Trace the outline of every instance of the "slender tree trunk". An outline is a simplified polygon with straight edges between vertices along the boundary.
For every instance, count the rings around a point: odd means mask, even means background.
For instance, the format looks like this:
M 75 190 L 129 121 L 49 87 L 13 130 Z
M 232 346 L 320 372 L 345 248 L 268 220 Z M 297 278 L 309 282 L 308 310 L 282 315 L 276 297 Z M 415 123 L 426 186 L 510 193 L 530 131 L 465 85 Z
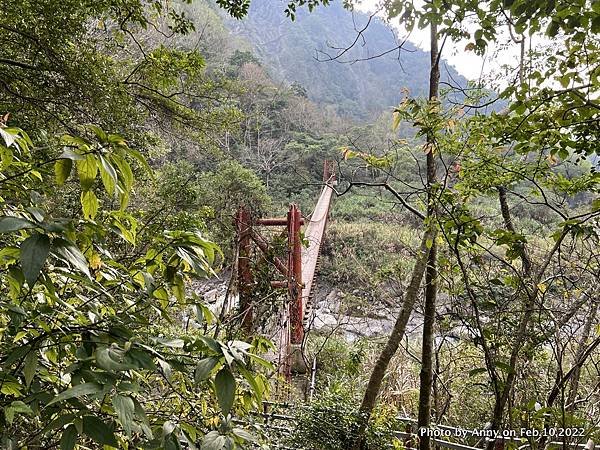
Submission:
M 573 413 L 575 409 L 575 400 L 576 402 L 581 372 L 581 365 L 578 363 L 583 360 L 587 345 L 587 342 L 591 334 L 592 328 L 595 323 L 598 309 L 598 303 L 594 301 L 590 307 L 590 311 L 577 347 L 575 358 L 575 369 L 571 379 L 566 405 L 567 411 Z
M 533 282 L 534 287 L 532 291 L 528 292 L 525 286 L 532 281 L 532 263 L 530 257 L 523 243 L 519 249 L 519 255 L 522 263 L 523 303 L 522 311 L 512 348 L 509 360 L 509 372 L 506 377 L 504 385 L 501 391 L 496 396 L 491 424 L 491 429 L 496 430 L 500 429 L 502 424 L 505 409 L 515 382 L 517 371 L 518 360 L 522 349 L 525 344 L 527 336 L 527 329 L 529 325 L 536 295 L 538 291 L 537 282 Z M 504 186 L 499 186 L 498 190 L 500 207 L 505 227 L 508 231 L 515 232 Z M 493 450 L 495 443 L 492 439 L 487 446 L 488 450 Z
M 515 381 L 518 359 L 522 348 L 525 343 L 527 330 L 532 315 L 531 311 L 534 305 L 535 296 L 537 295 L 537 288 L 536 286 L 531 294 L 524 288 L 524 300 L 523 309 L 509 361 L 509 370 L 503 388 L 496 396 L 491 425 L 492 430 L 501 428 L 505 408 Z M 506 186 L 498 186 L 498 193 L 501 212 L 505 227 L 508 231 L 515 232 L 508 204 Z M 532 277 L 532 262 L 527 251 L 523 243 L 519 251 L 523 269 L 522 278 L 524 286 L 530 282 Z M 519 71 L 520 82 L 524 83 L 524 38 L 520 40 L 521 48 L 521 57 Z M 491 450 L 494 446 L 494 441 L 488 441 L 488 450 Z
M 441 415 L 442 411 L 440 394 L 439 389 L 439 384 L 440 364 L 439 353 L 441 349 L 441 346 L 437 346 L 434 355 L 434 360 L 435 374 L 432 387 L 433 403 L 434 414 L 432 416 L 435 423 L 439 423 L 441 419 Z
M 432 361 L 432 343 L 437 291 L 436 281 L 437 277 L 437 268 L 436 264 L 437 256 L 435 223 L 428 224 L 421 243 L 420 253 L 415 263 L 408 288 L 405 293 L 402 308 L 389 338 L 372 371 L 359 411 L 360 416 L 358 434 L 352 446 L 352 450 L 359 450 L 364 444 L 365 431 L 376 402 L 389 362 L 396 352 L 403 336 L 414 305 L 417 299 L 422 278 L 426 274 L 426 286 L 425 290 L 426 304 L 426 320 L 430 320 L 430 324 L 426 326 L 429 342 L 428 368 L 424 376 L 422 371 L 421 385 L 426 387 L 423 392 L 427 391 L 425 400 L 420 398 L 420 415 L 421 419 L 421 405 L 427 405 L 423 412 L 427 417 L 425 426 L 429 425 L 431 409 L 431 389 L 433 380 Z M 437 25 L 431 24 L 431 65 L 429 99 L 437 99 L 439 92 L 439 53 L 437 35 Z M 435 202 L 432 190 L 436 180 L 435 156 L 432 149 L 427 155 L 428 216 L 432 217 L 435 212 Z M 433 143 L 434 137 L 428 136 L 427 143 Z M 425 448 L 429 448 L 429 441 L 427 443 Z
M 437 271 L 435 264 L 437 249 L 434 242 L 430 251 L 428 259 L 428 263 L 425 275 L 425 298 L 424 319 L 422 341 L 421 364 L 419 398 L 418 425 L 419 430 L 430 428 L 431 419 L 431 397 L 434 378 L 433 369 L 433 355 L 434 335 L 437 289 L 436 283 Z M 420 450 L 430 450 L 431 440 L 429 434 L 424 434 L 420 437 L 419 444 Z
M 525 292 L 525 297 L 523 311 L 519 324 L 509 362 L 509 367 L 510 371 L 507 375 L 502 391 L 496 392 L 496 396 L 491 424 L 491 429 L 497 429 L 501 428 L 505 408 L 515 381 L 517 363 L 520 352 L 525 342 L 527 329 L 529 323 L 537 289 L 535 289 L 533 294 Z M 508 231 L 515 232 L 508 204 L 506 186 L 498 186 L 498 193 L 501 212 L 505 227 Z M 532 263 L 530 258 L 524 245 L 520 249 L 520 257 L 523 268 L 523 284 L 525 285 L 530 281 L 532 273 Z M 521 47 L 521 56 L 519 68 L 519 77 L 521 85 L 524 81 L 524 37 L 522 37 L 520 43 Z M 494 441 L 489 441 L 487 448 L 490 450 L 494 447 Z
M 407 324 L 418 296 L 423 276 L 426 269 L 430 249 L 428 243 L 435 240 L 436 232 L 431 228 L 424 233 L 415 264 L 412 271 L 410 282 L 404 294 L 402 307 L 389 338 L 384 348 L 378 358 L 370 377 L 359 411 L 360 417 L 358 434 L 351 448 L 354 450 L 358 450 L 363 446 L 365 432 L 379 393 L 383 379 L 390 361 L 396 352 L 404 335 Z
M 598 309 L 598 303 L 594 301 L 590 306 L 590 310 L 583 329 L 582 334 L 578 341 L 574 360 L 572 368 L 565 374 L 558 374 L 546 401 L 546 407 L 553 407 L 557 397 L 563 392 L 563 410 L 566 405 L 566 410 L 572 413 L 574 411 L 581 369 L 583 365 L 592 352 L 600 343 L 600 341 L 597 340 L 588 345 L 588 340 L 592 331 L 592 327 L 595 322 Z M 543 435 L 538 442 L 538 448 L 547 448 L 549 440 Z M 570 384 L 568 396 L 566 402 L 564 402 L 564 391 L 568 382 Z M 547 426 L 547 419 L 545 419 L 544 426 Z
M 431 243 L 425 276 L 425 295 L 424 318 L 422 342 L 419 401 L 418 425 L 419 429 L 425 429 L 430 426 L 431 416 L 431 396 L 434 379 L 433 368 L 435 317 L 437 296 L 437 245 L 434 239 Z M 430 53 L 431 63 L 429 94 L 429 100 L 436 101 L 439 93 L 439 80 L 440 76 L 439 65 L 439 53 L 437 31 L 437 25 L 431 23 L 431 49 Z M 427 169 L 428 217 L 431 218 L 435 217 L 436 212 L 433 188 L 437 180 L 434 149 L 435 137 L 428 134 L 427 139 L 429 150 L 426 162 Z M 419 450 L 429 450 L 431 445 L 429 434 L 424 434 L 419 441 Z

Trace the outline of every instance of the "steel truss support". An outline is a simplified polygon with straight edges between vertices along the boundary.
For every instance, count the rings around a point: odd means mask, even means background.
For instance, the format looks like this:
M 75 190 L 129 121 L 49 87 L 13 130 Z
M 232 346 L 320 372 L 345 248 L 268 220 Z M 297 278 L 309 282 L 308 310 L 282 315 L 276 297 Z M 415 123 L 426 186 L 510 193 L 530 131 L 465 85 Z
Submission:
M 269 244 L 265 238 L 258 233 L 254 226 L 285 226 L 287 235 L 287 258 L 284 262 L 281 258 L 274 256 L 270 262 L 286 280 L 270 280 L 271 285 L 276 288 L 287 288 L 288 294 L 287 309 L 284 313 L 284 320 L 282 334 L 279 345 L 284 358 L 282 371 L 289 378 L 289 358 L 291 351 L 291 345 L 301 344 L 304 336 L 303 322 L 302 281 L 302 254 L 301 227 L 304 223 L 299 207 L 295 204 L 291 204 L 286 218 L 261 218 L 254 221 L 247 207 L 239 207 L 236 217 L 236 226 L 238 241 L 237 279 L 243 330 L 247 334 L 251 334 L 254 327 L 253 306 L 254 302 L 253 293 L 253 287 L 254 281 L 250 261 L 253 243 L 266 256 L 269 252 Z
M 247 335 L 252 334 L 254 327 L 253 311 L 255 302 L 254 293 L 255 281 L 252 272 L 251 259 L 254 247 L 259 249 L 269 260 L 284 278 L 270 281 L 271 286 L 275 288 L 287 289 L 288 300 L 286 309 L 282 311 L 282 327 L 279 339 L 280 363 L 280 373 L 289 379 L 293 370 L 302 371 L 305 364 L 300 362 L 301 348 L 304 337 L 304 322 L 308 301 L 311 295 L 312 283 L 323 237 L 333 190 L 332 186 L 336 184 L 335 165 L 333 161 L 324 161 L 323 178 L 324 186 L 317 204 L 305 231 L 309 245 L 304 249 L 302 245 L 301 228 L 305 222 L 297 204 L 290 204 L 286 218 L 261 218 L 253 219 L 247 207 L 240 207 L 236 216 L 236 226 L 238 241 L 237 277 L 243 330 Z M 267 256 L 272 254 L 269 242 L 258 232 L 257 227 L 284 227 L 287 235 L 287 257 Z

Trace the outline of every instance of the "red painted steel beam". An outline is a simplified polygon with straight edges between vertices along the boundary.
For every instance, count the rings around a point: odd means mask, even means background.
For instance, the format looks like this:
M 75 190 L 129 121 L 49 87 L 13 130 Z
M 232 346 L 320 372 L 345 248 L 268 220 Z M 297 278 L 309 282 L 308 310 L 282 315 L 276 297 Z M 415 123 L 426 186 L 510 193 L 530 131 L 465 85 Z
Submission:
M 236 227 L 238 239 L 238 287 L 240 303 L 240 308 L 242 312 L 242 328 L 247 334 L 251 333 L 253 326 L 252 284 L 253 280 L 250 264 L 252 225 L 250 211 L 242 205 L 238 210 L 236 217 Z
M 257 224 L 259 225 L 268 226 L 287 226 L 288 222 L 287 218 L 262 218 L 257 220 Z M 304 222 L 304 220 L 302 217 L 301 219 L 301 223 L 303 226 Z
M 292 204 L 288 216 L 290 220 L 289 234 L 291 255 L 290 260 L 291 265 L 290 292 L 290 300 L 291 344 L 301 344 L 304 336 L 303 319 L 304 310 L 302 298 L 302 248 L 300 234 L 301 213 L 297 205 Z

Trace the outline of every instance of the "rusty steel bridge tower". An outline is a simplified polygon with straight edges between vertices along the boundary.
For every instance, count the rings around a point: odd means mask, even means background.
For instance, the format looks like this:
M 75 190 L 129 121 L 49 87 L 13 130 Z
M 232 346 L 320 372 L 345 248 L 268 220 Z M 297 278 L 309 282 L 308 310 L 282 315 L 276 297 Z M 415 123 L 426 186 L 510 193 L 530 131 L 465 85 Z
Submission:
M 254 218 L 246 207 L 240 206 L 235 219 L 238 245 L 237 270 L 237 280 L 242 328 L 248 333 L 252 332 L 256 320 L 254 308 L 255 298 L 255 281 L 251 261 L 254 246 L 272 263 L 281 278 L 269 281 L 272 287 L 286 290 L 286 301 L 281 315 L 282 321 L 277 343 L 279 355 L 279 370 L 286 378 L 290 378 L 292 372 L 304 372 L 306 368 L 302 359 L 301 346 L 304 339 L 305 328 L 319 256 L 329 213 L 330 205 L 336 182 L 334 161 L 326 160 L 324 164 L 323 179 L 324 185 L 313 213 L 307 218 L 303 218 L 298 205 L 291 203 L 286 218 Z M 272 255 L 270 243 L 257 231 L 261 227 L 281 227 L 286 237 L 286 257 Z M 302 230 L 307 246 L 302 246 Z

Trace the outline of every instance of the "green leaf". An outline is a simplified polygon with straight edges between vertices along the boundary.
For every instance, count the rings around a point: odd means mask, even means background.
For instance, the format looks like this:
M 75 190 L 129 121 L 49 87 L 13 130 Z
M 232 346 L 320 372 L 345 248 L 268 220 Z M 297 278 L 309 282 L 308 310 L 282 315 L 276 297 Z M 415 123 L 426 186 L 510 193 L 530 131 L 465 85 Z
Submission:
M 111 224 L 117 228 L 119 233 L 125 240 L 133 245 L 137 244 L 136 243 L 136 238 L 137 222 L 135 218 L 125 213 L 119 212 L 114 212 L 110 215 L 113 217 Z
M 138 367 L 150 370 L 156 370 L 156 366 L 153 361 L 152 357 L 146 352 L 142 350 L 131 348 L 126 355 L 129 360 L 134 362 Z
M 68 148 L 65 148 L 64 150 L 59 157 L 61 159 L 68 159 L 74 161 L 84 160 L 85 156 L 75 152 Z
M 46 424 L 46 426 L 42 429 L 40 434 L 45 434 L 52 430 L 61 429 L 66 425 L 71 423 L 77 416 L 74 414 L 62 414 L 57 417 L 53 420 Z
M 197 439 L 198 434 L 198 430 L 193 426 L 184 422 L 181 422 L 180 425 L 181 429 L 185 431 L 185 432 L 194 443 Z
M 171 289 L 174 296 L 179 302 L 183 303 L 185 300 L 185 288 L 182 277 L 178 275 L 176 275 L 171 285 Z
M 232 408 L 235 394 L 236 384 L 234 377 L 228 368 L 224 366 L 217 374 L 214 381 L 215 391 L 219 404 L 224 415 L 227 416 Z
M 161 288 L 154 290 L 152 294 L 154 297 L 160 300 L 164 300 L 167 301 L 169 300 L 169 295 L 165 289 L 161 287 Z
M 257 381 L 252 372 L 242 367 L 239 367 L 240 372 L 245 378 L 252 389 L 258 402 L 262 402 L 263 390 Z
M 139 402 L 134 398 L 132 398 L 135 406 L 135 416 L 140 423 L 142 430 L 148 439 L 152 439 L 153 435 L 148 418 L 143 408 Z
M 118 195 L 119 200 L 120 204 L 120 210 L 123 211 L 127 208 L 129 201 L 129 192 L 130 191 L 121 189 L 121 191 Z
M 560 83 L 563 88 L 567 88 L 570 83 L 572 78 L 571 74 L 567 73 L 559 77 L 557 77 L 557 79 Z
M 527 110 L 527 105 L 520 101 L 517 101 L 512 107 L 513 111 L 518 115 L 524 115 Z
M 36 349 L 31 349 L 25 358 L 25 362 L 23 372 L 24 377 L 26 382 L 26 386 L 29 387 L 35 375 L 38 364 L 38 358 Z
M 477 369 L 473 369 L 469 372 L 469 376 L 472 377 L 482 373 L 486 373 L 488 369 L 484 368 L 475 368 Z
M 83 433 L 99 444 L 104 445 L 109 445 L 114 447 L 118 447 L 118 443 L 115 437 L 113 429 L 100 419 L 94 416 L 83 416 Z
M 559 30 L 559 24 L 556 20 L 552 20 L 548 26 L 546 30 L 546 34 L 551 37 L 555 37 L 557 34 Z
M 43 209 L 34 207 L 27 207 L 26 209 L 33 217 L 37 222 L 43 222 L 45 213 Z
M 220 358 L 214 357 L 209 357 L 203 359 L 199 361 L 196 367 L 194 377 L 196 385 L 197 384 L 209 378 L 210 373 L 214 368 L 218 362 Z
M 213 323 L 216 319 L 213 312 L 205 305 L 200 303 L 196 303 L 194 308 L 196 316 L 196 321 L 199 323 L 203 323 L 205 320 L 208 325 Z
M 16 413 L 31 415 L 33 415 L 33 411 L 31 409 L 28 405 L 21 401 L 13 401 L 10 405 L 5 407 L 4 410 L 5 417 L 8 423 L 12 424 L 14 417 Z
M 120 395 L 117 395 L 112 398 L 112 403 L 120 423 L 128 436 L 131 436 L 133 423 L 135 414 L 135 405 L 132 399 L 128 397 Z
M 125 159 L 118 155 L 113 155 L 112 162 L 116 165 L 119 170 L 119 175 L 123 182 L 124 191 L 129 191 L 134 181 L 133 173 L 130 165 Z
M 24 276 L 31 289 L 33 287 L 46 260 L 50 249 L 50 240 L 48 236 L 36 233 L 25 240 L 21 245 L 20 262 Z
M 501 362 L 496 362 L 494 365 L 500 369 L 504 372 L 508 374 L 512 373 L 513 371 L 509 364 Z
M 113 144 L 118 146 L 125 147 L 127 146 L 126 142 L 122 136 L 115 134 L 109 134 L 107 139 L 109 143 Z
M 0 393 L 9 396 L 19 397 L 22 395 L 20 391 L 23 387 L 19 383 L 3 381 L 0 385 Z
M 8 265 L 14 263 L 18 260 L 20 253 L 20 249 L 16 247 L 9 247 L 7 246 L 0 250 L 0 264 Z
M 146 173 L 152 174 L 152 170 L 148 163 L 146 159 L 139 151 L 129 148 L 128 148 L 127 152 L 137 160 Z
M 52 245 L 52 250 L 57 256 L 70 264 L 91 278 L 87 261 L 85 257 L 78 248 L 73 243 L 61 238 L 54 238 Z
M 224 445 L 226 441 L 225 436 L 221 435 L 216 431 L 211 431 L 204 436 L 202 443 L 201 450 L 222 450 Z
M 106 191 L 110 196 L 114 196 L 116 184 L 118 180 L 117 174 L 113 165 L 100 154 L 100 160 L 101 164 L 100 167 L 100 171 L 101 179 Z
M 60 445 L 60 450 L 73 450 L 77 441 L 78 434 L 76 428 L 72 423 L 65 430 L 61 436 Z
M 61 159 L 56 161 L 54 166 L 56 183 L 60 186 L 64 184 L 71 172 L 73 163 L 71 159 Z
M 10 216 L 0 217 L 0 233 L 6 233 L 16 231 L 23 229 L 35 228 L 36 224 L 26 219 L 18 217 Z
M 74 386 L 62 392 L 52 399 L 47 405 L 48 406 L 63 401 L 67 400 L 71 398 L 78 398 L 86 395 L 90 395 L 95 394 L 102 391 L 102 387 L 99 383 L 88 382 L 90 383 L 85 383 Z
M 3 361 L 3 366 L 8 367 L 15 363 L 18 360 L 24 356 L 29 350 L 29 346 L 17 346 Z M 16 310 L 12 309 L 13 312 L 17 312 Z M 22 315 L 25 315 L 24 310 Z M 21 311 L 18 312 L 20 315 Z
M 85 218 L 89 220 L 93 220 L 96 216 L 99 208 L 99 203 L 97 198 L 93 191 L 88 190 L 81 193 L 81 202 L 83 213 Z
M 99 126 L 91 124 L 87 126 L 88 128 L 92 130 L 92 131 L 98 139 L 99 141 L 103 142 L 103 143 L 107 141 L 108 137 L 108 136 L 105 131 L 100 128 Z
M 164 360 L 159 358 L 158 361 L 160 367 L 166 379 L 170 381 L 172 376 L 172 368 L 170 364 Z
M 12 150 L 2 145 L 0 145 L 0 159 L 1 163 L 0 166 L 0 170 L 4 170 L 8 168 L 13 162 L 14 160 L 14 156 Z
M 64 144 L 73 146 L 80 147 L 88 146 L 91 143 L 86 140 L 78 136 L 68 135 L 70 134 L 66 134 L 62 136 L 61 137 L 61 143 Z
M 81 186 L 84 191 L 89 190 L 92 186 L 97 174 L 98 170 L 97 159 L 93 156 L 95 155 L 87 154 L 84 160 L 79 160 L 76 162 Z
M 245 441 L 250 442 L 258 442 L 258 439 L 253 435 L 247 431 L 243 429 L 237 427 L 232 430 L 233 434 L 241 438 Z
M 98 366 L 110 372 L 124 371 L 137 368 L 137 366 L 133 364 L 123 362 L 123 356 L 118 349 L 114 349 L 109 347 L 104 346 L 98 348 L 95 353 L 95 358 Z
M 157 339 L 156 337 L 156 342 L 166 347 L 173 348 L 183 348 L 185 344 L 185 342 L 181 339 L 171 339 L 158 337 Z
M 246 352 L 252 361 L 253 362 L 258 364 L 264 367 L 268 370 L 274 370 L 275 368 L 274 364 L 259 356 L 255 354 Z
M 13 339 L 13 343 L 14 341 L 15 343 L 19 341 L 24 337 L 28 335 L 28 331 L 19 331 L 15 336 Z
M 199 336 L 198 339 L 204 343 L 207 347 L 218 354 L 222 354 L 223 352 L 222 348 L 216 340 L 208 336 Z

